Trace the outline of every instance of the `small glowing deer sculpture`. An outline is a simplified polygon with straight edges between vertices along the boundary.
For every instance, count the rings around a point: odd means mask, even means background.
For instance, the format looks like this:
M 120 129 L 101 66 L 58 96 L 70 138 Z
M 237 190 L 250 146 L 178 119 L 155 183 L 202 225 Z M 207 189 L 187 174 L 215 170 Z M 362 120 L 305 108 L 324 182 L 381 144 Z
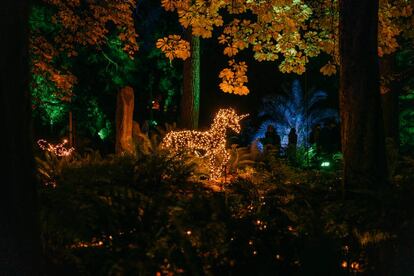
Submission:
M 215 117 L 210 129 L 206 131 L 192 131 L 188 130 L 182 131 L 173 131 L 168 133 L 164 138 L 161 144 L 162 148 L 167 149 L 176 153 L 185 152 L 192 154 L 202 155 L 203 158 L 207 158 L 209 166 L 210 176 L 213 179 L 219 178 L 223 173 L 226 165 L 229 160 L 230 156 L 226 149 L 226 132 L 228 128 L 238 133 L 241 131 L 240 121 L 249 115 L 237 115 L 233 108 L 219 110 Z

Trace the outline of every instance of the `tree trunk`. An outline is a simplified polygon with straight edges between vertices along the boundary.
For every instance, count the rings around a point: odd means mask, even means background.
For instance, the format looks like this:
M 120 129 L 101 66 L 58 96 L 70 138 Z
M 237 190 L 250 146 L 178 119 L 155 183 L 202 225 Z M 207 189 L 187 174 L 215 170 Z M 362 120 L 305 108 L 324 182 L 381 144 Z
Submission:
M 340 94 L 341 134 L 344 158 L 344 185 L 347 190 L 362 188 L 374 190 L 384 186 L 387 181 L 387 172 L 382 112 L 381 107 L 379 85 L 379 74 L 377 48 L 378 12 L 378 0 L 341 0 L 340 5 L 340 54 L 341 58 L 340 79 Z
M 187 36 L 191 43 L 191 57 L 187 59 L 184 63 L 183 82 L 183 91 L 181 100 L 180 111 L 180 127 L 188 129 L 197 129 L 199 120 L 200 96 L 200 38 L 192 35 L 191 30 L 187 30 Z
M 34 162 L 32 148 L 31 125 L 31 107 L 29 93 L 28 18 L 29 6 L 27 0 L 4 0 L 0 6 L 0 38 L 1 42 L 0 75 L 0 126 L 1 134 L 0 150 L 3 163 L 0 170 L 1 179 L 0 206 L 0 275 L 40 275 L 40 240 L 37 205 L 36 181 L 34 171 Z
M 132 137 L 133 117 L 134 105 L 134 90 L 128 86 L 121 89 L 118 93 L 117 99 L 116 118 L 116 136 L 115 151 L 118 155 L 124 153 L 133 154 L 135 150 Z
M 69 112 L 69 144 L 68 142 L 69 147 L 73 147 L 74 145 L 73 128 L 73 114 L 71 110 Z
M 386 138 L 392 138 L 396 145 L 400 144 L 399 143 L 399 91 L 398 86 L 395 81 L 390 81 L 387 85 L 388 90 L 385 94 L 381 94 L 381 98 L 383 114 L 384 122 L 384 132 Z M 385 56 L 380 59 L 380 76 L 385 77 L 395 75 L 396 66 L 395 61 L 395 54 Z
M 400 140 L 399 133 L 399 93 L 400 89 L 399 84 L 391 78 L 396 75 L 396 68 L 395 53 L 390 55 L 387 55 L 380 59 L 380 76 L 385 80 L 390 79 L 383 84 L 386 88 L 381 95 L 381 100 L 383 115 L 386 150 L 388 172 L 389 174 L 388 178 L 391 180 L 395 172 L 398 160 L 398 153 Z
M 381 95 L 382 104 L 384 121 L 385 135 L 386 138 L 392 138 L 398 146 L 399 142 L 399 95 L 398 90 L 391 88 L 391 91 L 385 94 Z

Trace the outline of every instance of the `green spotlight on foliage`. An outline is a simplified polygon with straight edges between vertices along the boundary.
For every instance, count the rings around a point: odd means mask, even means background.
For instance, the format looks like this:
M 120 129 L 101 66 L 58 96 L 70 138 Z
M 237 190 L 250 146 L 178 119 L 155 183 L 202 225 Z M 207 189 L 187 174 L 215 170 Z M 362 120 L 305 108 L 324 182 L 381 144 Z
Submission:
M 326 161 L 325 161 L 321 163 L 321 167 L 329 167 L 330 166 L 330 162 Z
M 31 92 L 33 113 L 35 118 L 40 118 L 45 125 L 50 124 L 51 126 L 62 122 L 67 118 L 68 110 L 68 102 L 62 101 L 59 97 L 55 92 L 57 89 L 53 83 L 49 80 L 42 76 L 34 74 L 32 78 Z
M 104 128 L 102 129 L 98 132 L 98 136 L 103 140 L 104 140 L 108 137 L 109 133 L 108 134 L 108 129 Z

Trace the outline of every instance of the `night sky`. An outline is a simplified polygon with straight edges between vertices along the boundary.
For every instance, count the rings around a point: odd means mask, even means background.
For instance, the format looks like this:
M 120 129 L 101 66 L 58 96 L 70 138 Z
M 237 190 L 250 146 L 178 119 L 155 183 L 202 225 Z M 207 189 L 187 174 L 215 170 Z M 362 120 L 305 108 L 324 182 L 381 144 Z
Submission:
M 239 112 L 244 113 L 257 114 L 261 105 L 262 96 L 281 93 L 284 86 L 290 89 L 291 82 L 295 79 L 299 79 L 304 90 L 316 89 L 328 92 L 329 97 L 326 103 L 329 107 L 338 108 L 338 86 L 336 77 L 323 77 L 319 70 L 321 64 L 317 64 L 313 59 L 311 62 L 308 71 L 301 75 L 281 73 L 278 69 L 278 64 L 274 62 L 260 62 L 253 60 L 251 50 L 244 50 L 238 59 L 248 62 L 248 76 L 249 80 L 248 85 L 250 92 L 248 96 L 241 96 L 222 92 L 219 88 L 220 79 L 218 77 L 220 71 L 227 66 L 228 59 L 222 55 L 223 47 L 219 45 L 216 38 L 205 40 L 202 41 L 201 88 L 201 99 L 200 122 L 201 127 L 209 125 L 217 109 L 229 106 L 236 108 Z

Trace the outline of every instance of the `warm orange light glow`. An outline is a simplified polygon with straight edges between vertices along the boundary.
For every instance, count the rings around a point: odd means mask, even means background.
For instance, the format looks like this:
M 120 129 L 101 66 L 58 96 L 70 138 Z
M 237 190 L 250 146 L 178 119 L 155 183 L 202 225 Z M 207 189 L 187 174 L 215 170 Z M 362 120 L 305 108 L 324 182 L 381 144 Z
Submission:
M 173 131 L 168 133 L 162 141 L 161 147 L 177 153 L 182 153 L 184 152 L 207 158 L 210 172 L 210 176 L 213 180 L 223 175 L 226 165 L 230 159 L 230 155 L 227 151 L 226 146 L 226 130 L 229 128 L 238 133 L 241 131 L 240 120 L 241 120 L 249 115 L 237 115 L 233 109 L 220 109 L 214 119 L 214 121 L 210 129 L 206 131 L 192 131 L 188 130 L 184 131 Z
M 357 262 L 352 262 L 350 266 L 351 269 L 356 271 L 360 271 L 361 268 L 359 263 Z
M 37 141 L 37 143 L 42 150 L 48 151 L 60 157 L 69 156 L 72 154 L 75 149 L 73 147 L 67 148 L 66 145 L 68 142 L 67 138 L 62 141 L 64 142 L 54 145 L 52 144 L 43 139 L 41 139 Z
M 348 265 L 348 262 L 344 260 L 343 262 L 342 260 L 341 267 L 345 269 L 349 267 L 350 270 L 353 271 L 359 272 L 363 271 L 360 263 L 355 261 L 351 262 Z
M 103 241 L 97 241 L 93 240 L 92 242 L 79 242 L 70 246 L 70 248 L 82 248 L 99 247 L 103 247 L 104 244 Z

